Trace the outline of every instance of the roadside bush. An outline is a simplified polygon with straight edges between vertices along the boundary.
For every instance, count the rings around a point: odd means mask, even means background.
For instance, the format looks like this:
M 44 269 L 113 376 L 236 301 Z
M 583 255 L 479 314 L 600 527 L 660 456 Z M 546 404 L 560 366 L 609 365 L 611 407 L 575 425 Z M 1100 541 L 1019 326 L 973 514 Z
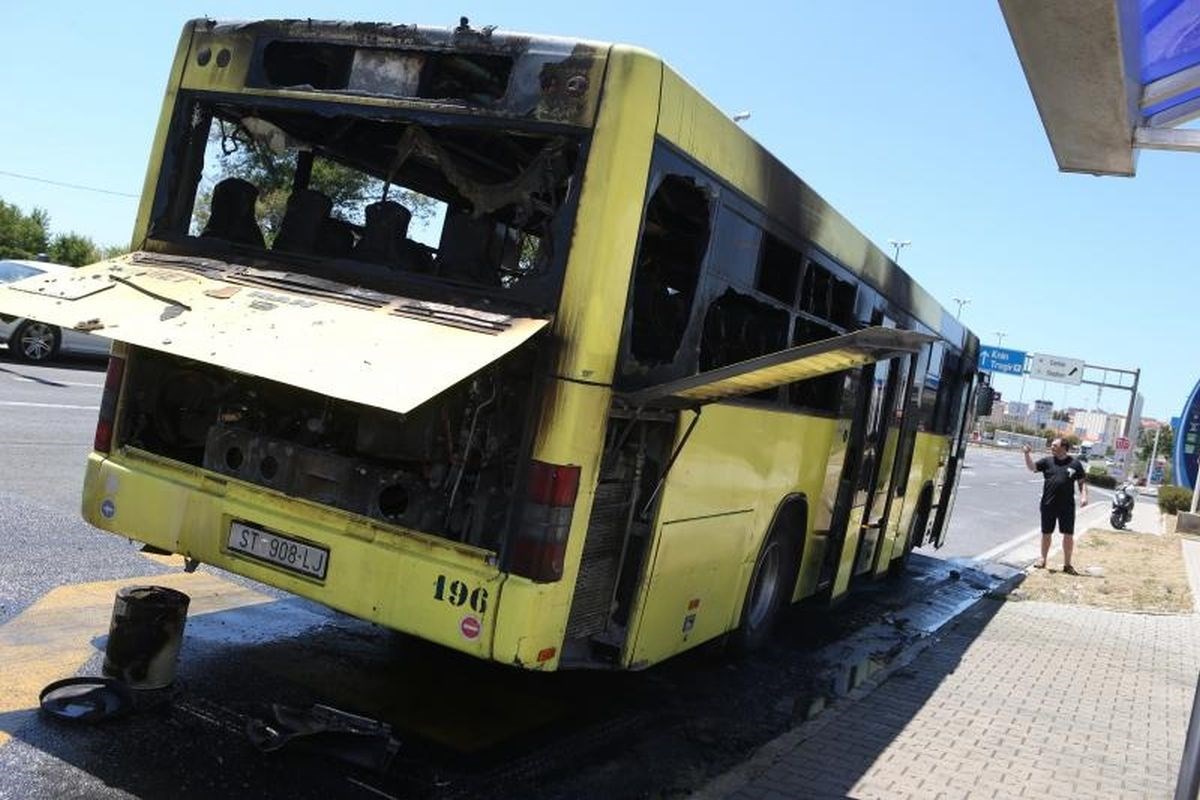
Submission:
M 1186 511 L 1190 509 L 1192 497 L 1192 492 L 1182 487 L 1174 486 L 1160 486 L 1158 494 L 1158 506 L 1161 513 L 1174 515 L 1181 510 Z
M 1097 486 L 1101 488 L 1112 489 L 1117 487 L 1118 483 L 1116 478 L 1107 474 L 1105 471 L 1092 469 L 1087 473 L 1086 479 L 1089 484 Z

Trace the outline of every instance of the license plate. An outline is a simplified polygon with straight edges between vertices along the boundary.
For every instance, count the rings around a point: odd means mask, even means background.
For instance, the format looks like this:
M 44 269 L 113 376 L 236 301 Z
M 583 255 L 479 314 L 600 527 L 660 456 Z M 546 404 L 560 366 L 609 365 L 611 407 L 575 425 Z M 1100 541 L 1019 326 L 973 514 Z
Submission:
M 329 558 L 328 549 L 301 542 L 295 539 L 235 521 L 231 523 L 227 544 L 229 549 L 293 572 L 323 580 L 326 575 Z

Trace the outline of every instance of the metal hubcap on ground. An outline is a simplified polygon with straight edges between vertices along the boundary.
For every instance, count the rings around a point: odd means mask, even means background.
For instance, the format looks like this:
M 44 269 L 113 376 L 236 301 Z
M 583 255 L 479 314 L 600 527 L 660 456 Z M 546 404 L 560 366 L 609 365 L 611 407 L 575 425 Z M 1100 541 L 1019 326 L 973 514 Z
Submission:
M 19 345 L 24 356 L 30 360 L 39 361 L 48 358 L 52 353 L 54 346 L 55 334 L 53 328 L 45 323 L 34 322 L 27 325 L 21 335 Z
M 780 582 L 781 550 L 779 542 L 773 540 L 766 547 L 759 562 L 747 617 L 747 622 L 751 628 L 756 628 L 766 619 L 775 603 Z

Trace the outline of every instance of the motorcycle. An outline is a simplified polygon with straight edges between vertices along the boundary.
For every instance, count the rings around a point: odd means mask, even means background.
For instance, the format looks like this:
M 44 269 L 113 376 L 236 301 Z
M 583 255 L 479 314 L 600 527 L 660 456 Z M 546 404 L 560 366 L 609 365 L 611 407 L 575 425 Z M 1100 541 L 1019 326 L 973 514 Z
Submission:
M 1110 526 L 1117 530 L 1123 530 L 1131 518 L 1137 492 L 1135 484 L 1127 483 L 1119 488 L 1113 497 L 1110 518 Z

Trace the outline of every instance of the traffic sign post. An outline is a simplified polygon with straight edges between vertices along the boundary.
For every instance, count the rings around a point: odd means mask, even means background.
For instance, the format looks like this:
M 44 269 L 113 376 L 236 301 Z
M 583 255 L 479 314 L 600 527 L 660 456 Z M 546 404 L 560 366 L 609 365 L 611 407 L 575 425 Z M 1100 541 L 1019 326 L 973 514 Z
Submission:
M 979 352 L 979 369 L 983 371 L 1019 375 L 1024 374 L 1024 370 L 1026 358 L 1026 352 L 991 346 L 981 346 Z

